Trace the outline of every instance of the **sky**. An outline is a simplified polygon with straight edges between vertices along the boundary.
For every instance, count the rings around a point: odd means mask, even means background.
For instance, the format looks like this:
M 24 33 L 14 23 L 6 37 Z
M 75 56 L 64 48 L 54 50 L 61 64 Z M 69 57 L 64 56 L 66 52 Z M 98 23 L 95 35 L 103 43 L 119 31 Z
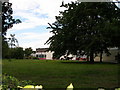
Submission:
M 45 28 L 49 27 L 48 23 L 52 23 L 51 24 L 55 22 L 55 16 L 57 16 L 59 15 L 59 11 L 63 11 L 64 9 L 65 8 L 59 6 L 63 3 L 61 2 L 64 1 L 64 3 L 69 3 L 67 2 L 76 1 L 74 0 L 9 0 L 9 2 L 13 4 L 12 6 L 13 12 L 13 16 L 15 19 L 19 19 L 23 22 L 19 24 L 14 24 L 14 26 L 10 29 L 9 29 L 7 33 L 7 37 L 10 37 L 10 34 L 15 34 L 15 38 L 18 40 L 19 44 L 20 47 L 27 48 L 31 47 L 34 50 L 36 50 L 36 48 L 47 48 L 50 46 L 48 45 L 44 45 L 44 44 L 52 35 L 53 34 L 49 32 L 52 30 Z
M 51 24 L 55 22 L 55 16 L 57 16 L 59 15 L 59 11 L 63 11 L 65 9 L 59 6 L 61 5 L 63 0 L 9 0 L 10 3 L 12 3 L 13 15 L 13 16 L 15 19 L 19 19 L 23 22 L 19 24 L 14 24 L 12 28 L 8 30 L 7 35 L 7 37 L 10 37 L 10 34 L 15 34 L 15 38 L 18 40 L 19 44 L 20 47 L 27 48 L 32 47 L 33 50 L 36 50 L 36 48 L 47 48 L 50 46 L 48 45 L 44 45 L 44 44 L 52 35 L 53 34 L 49 32 L 52 30 L 45 28 L 49 27 L 48 23 L 52 23 Z M 67 2 L 76 1 L 74 0 L 64 0 L 64 3 L 69 3 Z

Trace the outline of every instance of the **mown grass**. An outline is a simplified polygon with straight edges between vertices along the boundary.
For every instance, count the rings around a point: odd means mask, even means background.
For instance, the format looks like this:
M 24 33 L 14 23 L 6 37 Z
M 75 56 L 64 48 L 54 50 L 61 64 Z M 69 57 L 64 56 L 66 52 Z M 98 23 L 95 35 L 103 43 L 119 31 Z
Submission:
M 10 60 L 12 61 L 7 60 L 3 60 L 2 64 L 3 68 L 2 67 L 3 72 L 16 77 L 17 78 L 21 80 L 31 80 L 37 84 L 41 84 L 45 87 L 43 88 L 64 88 L 70 84 L 71 83 L 73 83 L 74 87 L 77 88 L 96 88 L 100 87 L 109 88 L 120 87 L 119 85 L 118 87 L 118 75 L 119 65 L 117 64 L 111 64 L 107 63 L 99 64 L 100 63 L 91 64 L 83 62 L 74 61 L 70 61 L 46 60 Z

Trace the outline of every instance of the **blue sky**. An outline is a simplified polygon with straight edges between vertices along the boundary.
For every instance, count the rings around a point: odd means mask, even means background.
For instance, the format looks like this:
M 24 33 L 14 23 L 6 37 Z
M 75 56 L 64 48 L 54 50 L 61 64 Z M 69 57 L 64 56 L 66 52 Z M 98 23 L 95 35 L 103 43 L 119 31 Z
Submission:
M 53 23 L 55 20 L 55 16 L 59 15 L 59 11 L 63 10 L 63 8 L 60 8 L 60 4 L 61 5 L 63 0 L 9 0 L 13 5 L 12 4 L 13 12 L 13 16 L 16 20 L 17 18 L 19 19 L 23 22 L 22 23 L 14 25 L 13 28 L 9 29 L 7 33 L 7 37 L 9 37 L 10 34 L 15 34 L 15 36 L 18 40 L 19 44 L 19 46 L 25 48 L 32 47 L 34 51 L 37 48 L 45 48 L 50 46 L 48 45 L 44 45 L 44 44 L 48 39 L 48 38 L 52 36 L 52 34 L 49 29 L 45 29 L 49 26 L 48 23 Z M 76 0 L 64 0 L 65 3 L 71 2 Z
M 17 36 L 14 36 L 18 39 L 19 45 L 19 46 L 25 48 L 32 47 L 33 51 L 34 50 L 37 48 L 46 48 L 50 46 L 48 45 L 44 45 L 44 43 L 53 35 L 51 34 L 49 29 L 45 29 L 49 26 L 48 23 L 53 23 L 55 20 L 55 16 L 59 15 L 59 11 L 61 11 L 65 9 L 60 7 L 61 3 L 62 5 L 62 1 L 64 1 L 66 3 L 73 1 L 75 1 L 76 0 L 9 0 L 13 5 L 12 4 L 13 12 L 13 17 L 16 18 L 20 19 L 22 22 L 22 23 L 14 25 L 13 28 L 9 29 L 7 33 L 8 38 L 10 34 L 14 34 Z

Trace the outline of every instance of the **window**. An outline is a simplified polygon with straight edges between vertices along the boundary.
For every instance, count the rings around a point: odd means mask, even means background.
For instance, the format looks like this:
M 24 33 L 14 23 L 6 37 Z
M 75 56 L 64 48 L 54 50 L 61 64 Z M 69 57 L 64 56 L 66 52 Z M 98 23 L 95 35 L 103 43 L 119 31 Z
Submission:
M 44 54 L 39 54 L 41 55 L 37 55 L 37 57 L 42 58 L 46 58 L 46 55 Z

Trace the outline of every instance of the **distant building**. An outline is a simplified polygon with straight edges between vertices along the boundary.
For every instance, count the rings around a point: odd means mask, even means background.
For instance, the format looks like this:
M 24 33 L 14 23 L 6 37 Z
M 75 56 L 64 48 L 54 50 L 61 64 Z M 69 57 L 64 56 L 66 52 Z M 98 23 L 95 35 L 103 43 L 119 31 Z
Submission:
M 109 52 L 112 54 L 110 55 L 109 56 L 104 53 L 103 53 L 102 57 L 104 58 L 102 58 L 103 62 L 118 62 L 116 58 L 117 55 L 120 54 L 120 49 L 116 48 L 109 48 Z M 96 56 L 98 57 L 94 57 L 96 58 L 93 60 L 98 61 L 100 60 L 100 55 Z
M 49 51 L 48 48 L 37 48 L 35 52 L 36 53 L 31 54 L 31 55 L 40 59 L 46 60 L 47 59 L 52 60 L 53 58 L 53 52 Z M 103 58 L 102 57 L 103 62 L 117 62 L 116 57 L 119 53 L 120 55 L 120 49 L 116 48 L 109 48 L 109 52 L 112 54 L 109 56 L 107 56 L 104 52 L 102 56 Z M 73 55 L 71 54 L 66 57 L 69 57 L 69 60 L 87 60 L 87 56 L 86 55 L 80 56 L 80 59 L 77 58 L 77 55 Z M 99 55 L 95 57 L 94 60 L 96 61 L 100 61 L 100 55 L 98 54 Z M 65 56 L 66 55 L 64 55 L 59 58 L 62 60 L 66 59 Z
M 34 56 L 40 59 L 51 59 L 49 60 L 53 59 L 53 52 L 49 51 L 48 52 L 48 48 L 37 48 L 36 51 L 36 53 L 31 55 Z

